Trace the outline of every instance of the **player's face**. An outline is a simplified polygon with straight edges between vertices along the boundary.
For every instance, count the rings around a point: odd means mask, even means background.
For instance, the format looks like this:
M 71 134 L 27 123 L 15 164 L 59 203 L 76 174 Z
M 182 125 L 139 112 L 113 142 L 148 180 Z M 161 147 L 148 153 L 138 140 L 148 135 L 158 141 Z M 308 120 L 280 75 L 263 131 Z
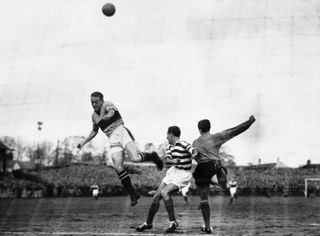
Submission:
M 94 110 L 94 111 L 99 112 L 103 104 L 103 101 L 98 97 L 93 97 L 92 95 L 91 99 L 91 103 Z
M 170 144 L 174 144 L 174 142 L 173 135 L 168 133 L 167 134 L 167 139 L 169 143 Z

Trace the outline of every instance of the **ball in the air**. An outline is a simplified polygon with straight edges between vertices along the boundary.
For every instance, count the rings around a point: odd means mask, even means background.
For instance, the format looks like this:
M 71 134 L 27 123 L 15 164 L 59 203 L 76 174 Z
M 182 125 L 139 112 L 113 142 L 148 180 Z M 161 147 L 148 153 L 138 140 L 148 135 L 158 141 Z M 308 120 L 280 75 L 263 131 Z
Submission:
M 102 7 L 102 11 L 104 15 L 109 17 L 114 15 L 116 10 L 114 5 L 111 3 L 107 3 Z

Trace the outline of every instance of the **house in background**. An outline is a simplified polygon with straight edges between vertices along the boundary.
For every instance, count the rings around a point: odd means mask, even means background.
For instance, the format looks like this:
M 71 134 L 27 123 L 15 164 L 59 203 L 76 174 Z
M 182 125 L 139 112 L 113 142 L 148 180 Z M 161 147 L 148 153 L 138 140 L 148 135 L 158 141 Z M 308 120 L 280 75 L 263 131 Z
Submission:
M 36 166 L 34 162 L 28 161 L 13 161 L 12 170 L 16 171 L 19 170 L 28 171 L 36 169 Z
M 287 168 L 287 167 L 282 161 L 281 163 L 279 156 L 276 161 L 277 162 L 269 163 L 262 163 L 261 159 L 258 160 L 258 164 L 254 165 L 250 165 L 249 167 L 256 168 L 267 168 L 265 169 L 274 168 Z
M 318 168 L 320 169 L 320 164 L 313 164 L 312 165 L 311 160 L 307 160 L 307 161 L 306 165 L 301 166 L 300 168 L 308 169 L 313 168 L 315 169 Z
M 3 143 L 0 140 L 0 173 L 5 174 L 7 172 L 8 168 L 8 164 L 12 165 L 13 157 L 13 153 L 11 153 L 15 150 L 8 147 Z

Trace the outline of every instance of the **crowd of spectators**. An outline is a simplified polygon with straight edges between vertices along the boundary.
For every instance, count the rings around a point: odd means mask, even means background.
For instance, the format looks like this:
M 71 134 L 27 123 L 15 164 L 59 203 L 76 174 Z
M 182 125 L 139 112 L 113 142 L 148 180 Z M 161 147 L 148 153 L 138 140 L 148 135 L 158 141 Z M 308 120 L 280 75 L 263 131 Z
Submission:
M 104 165 L 89 165 L 80 164 L 54 168 L 47 168 L 27 173 L 18 172 L 0 177 L 0 198 L 23 197 L 44 197 L 91 196 L 91 185 L 99 185 L 100 196 L 125 195 L 126 193 L 114 170 Z M 228 170 L 230 176 L 238 182 L 238 188 L 239 194 L 262 194 L 273 195 L 278 194 L 287 196 L 290 195 L 303 195 L 304 187 L 304 179 L 310 177 L 320 177 L 320 168 L 315 168 L 311 170 L 300 168 L 265 168 L 235 167 L 230 167 Z M 146 194 L 152 190 L 156 189 L 165 174 L 165 170 L 161 171 L 157 171 L 155 165 L 136 165 L 126 164 L 125 166 L 131 177 L 133 184 L 142 194 Z M 316 182 L 309 185 L 309 192 L 319 195 L 320 191 L 319 183 Z M 190 190 L 191 194 L 196 194 L 196 189 L 193 180 Z M 211 192 L 215 193 L 219 192 L 225 194 L 220 188 L 213 187 Z

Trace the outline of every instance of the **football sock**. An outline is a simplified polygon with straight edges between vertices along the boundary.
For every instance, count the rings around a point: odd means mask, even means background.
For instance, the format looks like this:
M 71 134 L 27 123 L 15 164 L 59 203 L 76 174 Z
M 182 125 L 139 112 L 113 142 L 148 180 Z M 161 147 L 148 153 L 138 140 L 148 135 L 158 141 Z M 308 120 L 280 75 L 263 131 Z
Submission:
M 127 191 L 130 195 L 135 194 L 136 192 L 133 186 L 132 185 L 130 177 L 126 171 L 124 170 L 120 171 L 122 172 L 117 173 L 120 180 L 123 185 Z
M 151 225 L 153 221 L 155 215 L 159 209 L 160 204 L 159 202 L 157 203 L 152 203 L 150 206 L 146 222 L 147 224 Z
M 174 206 L 173 201 L 171 198 L 168 200 L 164 200 L 165 205 L 169 218 L 170 223 L 171 221 L 175 221 L 176 220 L 174 210 Z

